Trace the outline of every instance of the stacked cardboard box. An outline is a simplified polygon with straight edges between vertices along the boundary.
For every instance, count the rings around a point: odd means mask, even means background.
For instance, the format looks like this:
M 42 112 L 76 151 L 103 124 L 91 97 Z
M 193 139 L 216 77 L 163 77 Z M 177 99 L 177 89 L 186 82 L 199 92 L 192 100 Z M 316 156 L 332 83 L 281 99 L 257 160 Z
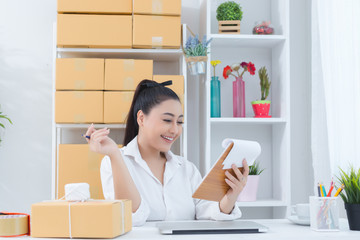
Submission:
M 88 144 L 60 144 L 58 148 L 57 178 L 56 187 L 56 191 L 57 199 L 61 199 L 65 194 L 65 185 L 71 183 L 87 182 L 90 186 L 90 197 L 93 199 L 104 199 L 100 177 L 100 169 L 101 161 L 105 155 L 98 154 L 90 151 Z M 117 146 L 121 148 L 122 144 Z
M 134 0 L 133 32 L 133 48 L 180 48 L 181 30 L 181 0 Z
M 102 48 L 131 48 L 132 42 L 132 0 L 104 0 L 100 1 L 96 0 L 58 0 L 57 33 L 57 47 L 79 47 Z
M 94 0 L 58 0 L 57 41 L 57 47 L 78 47 L 103 48 L 180 48 L 181 36 L 181 0 L 106 0 L 102 1 Z

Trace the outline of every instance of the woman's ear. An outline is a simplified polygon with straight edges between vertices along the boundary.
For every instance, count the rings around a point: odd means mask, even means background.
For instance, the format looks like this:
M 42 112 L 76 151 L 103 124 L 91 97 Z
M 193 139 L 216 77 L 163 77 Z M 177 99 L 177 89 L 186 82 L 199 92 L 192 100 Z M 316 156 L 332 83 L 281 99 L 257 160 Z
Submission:
M 143 112 L 141 111 L 143 110 L 139 110 L 137 113 L 137 122 L 139 126 L 143 126 L 144 124 L 144 117 L 145 117 Z

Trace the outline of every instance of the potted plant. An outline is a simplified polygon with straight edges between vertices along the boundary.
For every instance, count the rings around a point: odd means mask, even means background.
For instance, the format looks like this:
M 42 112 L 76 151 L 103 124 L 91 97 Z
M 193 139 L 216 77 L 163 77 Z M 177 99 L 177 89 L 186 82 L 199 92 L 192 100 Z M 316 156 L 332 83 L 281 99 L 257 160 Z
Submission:
M 12 121 L 5 115 L 1 112 L 0 113 L 0 120 L 6 119 L 4 120 L 6 120 L 12 124 Z M 4 129 L 5 129 L 5 127 L 4 123 L 0 121 L 0 127 Z M 0 144 L 2 140 L 1 139 L 1 135 L 0 138 Z
M 260 68 L 258 72 L 258 73 L 260 80 L 261 96 L 261 100 L 252 101 L 251 103 L 255 114 L 255 118 L 270 118 L 269 112 L 270 108 L 271 101 L 265 99 L 268 97 L 271 84 L 271 83 L 268 76 L 266 67 L 265 66 L 261 68 Z
M 218 21 L 219 27 L 219 33 L 234 34 L 240 34 L 240 22 L 242 19 L 243 12 L 242 11 L 240 4 L 237 3 L 233 1 L 228 1 L 219 5 L 216 11 L 217 13 L 216 17 Z
M 185 47 L 183 50 L 186 57 L 186 61 L 188 65 L 191 75 L 205 74 L 206 70 L 207 55 L 208 51 L 208 46 L 212 39 L 212 38 L 208 40 L 207 39 L 206 35 L 204 35 L 202 41 L 199 40 L 198 35 L 193 36 L 195 37 L 189 36 L 189 37 L 186 42 Z
M 254 75 L 256 69 L 253 63 L 251 62 L 241 62 L 243 63 L 238 63 L 234 64 L 230 67 L 231 66 L 226 66 L 223 71 L 223 75 L 226 80 L 230 75 L 231 75 L 235 77 L 235 81 L 233 83 L 233 117 L 245 117 L 246 110 L 245 107 L 245 83 L 243 80 L 243 75 L 246 71 L 250 73 L 250 75 Z M 239 71 L 242 67 L 243 70 L 240 75 Z M 232 73 L 234 70 L 237 74 Z
M 219 60 L 214 60 L 210 62 L 213 67 L 214 73 L 213 71 L 214 75 L 211 78 L 210 84 L 211 88 L 211 104 L 210 102 L 211 108 L 211 117 L 221 117 L 221 87 L 220 83 L 219 78 L 220 77 L 216 76 L 215 69 L 216 65 L 220 64 L 222 62 Z
M 256 201 L 257 197 L 257 193 L 259 181 L 260 179 L 260 174 L 265 170 L 261 168 L 260 167 L 259 163 L 255 161 L 253 165 L 249 166 L 249 174 L 247 180 L 247 182 L 244 188 L 239 195 L 237 199 L 237 201 L 245 202 L 246 201 Z
M 344 188 L 340 195 L 344 202 L 348 220 L 350 230 L 360 230 L 360 168 L 356 170 L 352 165 L 348 174 L 340 168 L 340 177 L 338 177 L 339 182 L 344 185 Z

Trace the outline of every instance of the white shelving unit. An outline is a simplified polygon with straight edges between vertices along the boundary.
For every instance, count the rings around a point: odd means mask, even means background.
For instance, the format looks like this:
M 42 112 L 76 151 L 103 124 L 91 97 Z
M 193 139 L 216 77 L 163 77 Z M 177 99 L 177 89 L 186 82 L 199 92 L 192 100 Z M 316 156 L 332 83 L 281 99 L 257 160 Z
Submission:
M 54 23 L 53 32 L 53 108 L 52 141 L 52 199 L 57 198 L 56 194 L 58 148 L 59 144 L 87 144 L 81 134 L 85 133 L 90 124 L 59 124 L 55 122 L 55 86 L 56 58 L 110 58 L 133 59 L 152 59 L 154 62 L 154 75 L 184 75 L 184 88 L 185 92 L 184 99 L 184 118 L 183 133 L 179 139 L 174 144 L 172 150 L 175 154 L 181 155 L 187 158 L 188 152 L 188 147 L 187 138 L 188 134 L 187 119 L 187 111 L 188 107 L 187 98 L 187 80 L 186 63 L 181 49 L 113 49 L 91 48 L 58 48 L 56 45 L 56 23 Z M 110 137 L 118 144 L 122 144 L 124 136 L 125 124 L 94 124 L 96 128 L 102 128 L 107 127 L 111 129 Z M 186 31 L 183 31 L 182 36 L 186 40 Z M 181 27 L 186 30 L 186 24 Z
M 201 158 L 200 170 L 203 174 L 207 173 L 222 152 L 221 142 L 225 138 L 234 138 L 258 141 L 262 148 L 262 152 L 258 159 L 265 171 L 261 174 L 257 202 L 239 202 L 246 218 L 283 218 L 287 216 L 290 203 L 290 103 L 289 13 L 289 0 L 234 0 L 242 6 L 243 15 L 240 34 L 218 34 L 218 24 L 216 18 L 216 8 L 226 0 L 202 1 L 200 17 L 201 35 L 206 34 L 208 38 L 213 38 L 209 48 L 209 59 L 207 67 L 207 74 L 201 84 L 200 103 L 201 138 L 205 140 L 200 150 Z M 254 63 L 256 68 L 256 73 L 253 77 L 248 73 L 244 73 L 246 109 L 246 118 L 232 118 L 232 76 L 225 80 L 222 76 L 224 66 L 249 60 Z M 266 65 L 271 83 L 270 94 L 268 98 L 271 102 L 270 114 L 273 118 L 254 118 L 251 102 L 260 98 L 260 88 L 257 70 Z M 213 71 L 210 60 L 221 60 L 221 64 L 216 67 L 216 73 L 221 82 L 221 118 L 210 118 L 210 82 Z M 252 29 L 257 21 L 270 20 L 275 30 L 274 35 L 252 35 Z

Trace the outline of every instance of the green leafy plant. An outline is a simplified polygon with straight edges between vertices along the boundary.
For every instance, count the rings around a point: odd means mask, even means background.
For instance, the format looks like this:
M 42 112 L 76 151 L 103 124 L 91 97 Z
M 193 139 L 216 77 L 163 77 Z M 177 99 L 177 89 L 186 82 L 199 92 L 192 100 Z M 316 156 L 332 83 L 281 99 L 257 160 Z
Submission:
M 216 12 L 217 12 L 217 16 L 216 17 L 218 21 L 233 20 L 241 20 L 243 13 L 240 4 L 237 3 L 233 1 L 227 1 L 229 2 L 225 2 L 219 5 Z
M 249 166 L 249 175 L 260 175 L 265 169 L 262 168 L 261 170 L 259 163 L 255 161 L 253 165 Z
M 212 38 L 208 40 L 207 39 L 206 35 L 204 35 L 202 41 L 199 40 L 198 35 L 194 36 L 196 37 L 189 36 L 189 37 L 186 42 L 184 52 L 186 56 L 186 57 L 203 56 L 207 56 L 208 50 L 208 46 L 212 39 Z
M 261 100 L 266 100 L 267 96 L 268 97 L 271 84 L 271 82 L 269 82 L 269 78 L 268 76 L 266 67 L 264 66 L 258 70 L 258 74 L 260 79 L 261 95 Z
M 0 120 L 3 120 L 4 119 L 8 121 L 12 124 L 12 121 L 5 115 L 1 112 L 0 113 Z M 4 129 L 5 129 L 5 127 L 4 123 L 0 122 L 0 127 Z M 1 141 L 1 136 L 0 139 L 0 144 L 2 140 Z
M 341 176 L 337 177 L 340 183 L 344 185 L 344 191 L 341 192 L 340 195 L 344 202 L 350 204 L 360 204 L 360 168 L 356 170 L 353 166 L 350 167 L 350 171 L 351 172 L 347 173 L 340 168 L 340 175 Z

